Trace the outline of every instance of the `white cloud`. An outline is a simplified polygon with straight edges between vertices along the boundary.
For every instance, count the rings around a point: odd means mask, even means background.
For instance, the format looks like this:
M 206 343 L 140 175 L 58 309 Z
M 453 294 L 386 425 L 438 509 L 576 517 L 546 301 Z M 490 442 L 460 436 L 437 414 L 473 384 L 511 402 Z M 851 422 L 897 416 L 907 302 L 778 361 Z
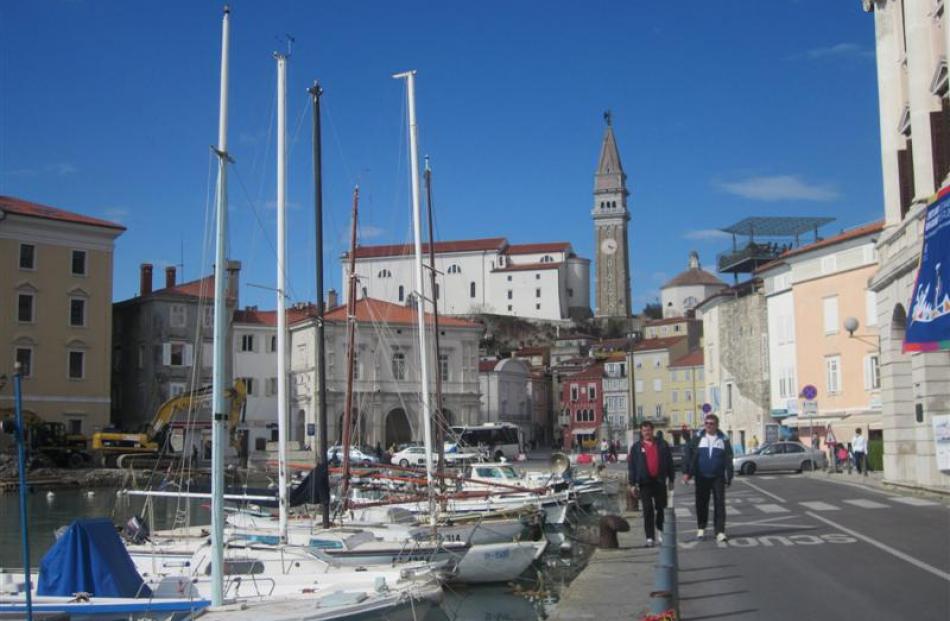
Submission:
M 804 53 L 804 57 L 813 60 L 817 60 L 829 58 L 874 58 L 874 51 L 854 43 L 843 42 L 829 46 L 810 49 Z
M 115 222 L 123 223 L 129 214 L 129 210 L 122 208 L 107 208 L 102 211 L 104 217 Z
M 683 236 L 683 238 L 693 240 L 710 241 L 728 238 L 729 234 L 717 229 L 703 229 L 699 230 L 695 230 L 687 231 Z
M 766 201 L 798 200 L 817 201 L 821 202 L 834 200 L 841 195 L 834 187 L 827 185 L 810 184 L 793 175 L 770 176 L 750 177 L 745 179 L 729 182 L 713 182 L 717 187 L 729 193 L 750 199 Z
M 46 167 L 48 171 L 61 176 L 74 174 L 78 172 L 78 168 L 70 162 L 60 162 L 58 163 L 51 164 Z
M 385 233 L 385 230 L 379 227 L 369 225 L 363 226 L 358 230 L 358 234 L 359 238 L 364 239 L 368 239 L 377 238 L 381 236 Z

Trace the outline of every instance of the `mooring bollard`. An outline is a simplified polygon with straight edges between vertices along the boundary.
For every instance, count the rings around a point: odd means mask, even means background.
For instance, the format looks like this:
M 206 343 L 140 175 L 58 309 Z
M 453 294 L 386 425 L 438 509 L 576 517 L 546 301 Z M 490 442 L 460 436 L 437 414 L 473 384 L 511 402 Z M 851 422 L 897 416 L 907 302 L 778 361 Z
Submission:
M 599 548 L 614 549 L 619 548 L 619 543 L 616 532 L 628 532 L 630 528 L 629 522 L 618 516 L 608 515 L 610 516 L 603 516 L 600 520 L 599 527 Z

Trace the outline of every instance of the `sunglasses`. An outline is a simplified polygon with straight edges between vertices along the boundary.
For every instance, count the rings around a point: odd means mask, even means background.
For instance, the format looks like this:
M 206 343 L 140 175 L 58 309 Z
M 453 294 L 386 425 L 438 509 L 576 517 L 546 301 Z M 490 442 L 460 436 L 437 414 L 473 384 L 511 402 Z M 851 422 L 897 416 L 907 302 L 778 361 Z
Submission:
M 715 421 L 705 421 L 705 425 L 712 425 L 714 426 L 718 423 Z

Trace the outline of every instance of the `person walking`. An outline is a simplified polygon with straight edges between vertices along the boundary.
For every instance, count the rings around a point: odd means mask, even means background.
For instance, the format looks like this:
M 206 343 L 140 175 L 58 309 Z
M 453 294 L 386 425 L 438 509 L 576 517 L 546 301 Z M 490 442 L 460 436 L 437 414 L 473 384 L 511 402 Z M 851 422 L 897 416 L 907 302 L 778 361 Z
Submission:
M 603 438 L 600 442 L 600 449 L 601 463 L 607 463 L 609 454 L 609 443 L 607 439 Z
M 750 451 L 751 452 L 755 452 L 759 447 L 759 441 L 756 435 L 753 435 L 753 437 L 749 445 Z
M 828 451 L 829 459 L 829 472 L 838 472 L 837 465 L 836 447 L 837 441 L 834 432 L 829 424 L 825 438 L 825 445 Z
M 640 439 L 634 443 L 628 456 L 628 484 L 632 495 L 642 501 L 643 518 L 646 547 L 653 547 L 655 539 L 661 541 L 664 521 L 664 513 L 667 503 L 667 490 L 672 491 L 674 484 L 674 470 L 671 450 L 662 438 L 654 437 L 654 424 L 650 421 L 643 421 L 640 425 Z
M 867 475 L 867 440 L 862 434 L 861 428 L 856 428 L 854 437 L 852 438 L 851 443 L 855 463 L 858 473 Z
M 695 478 L 695 502 L 697 517 L 697 539 L 701 540 L 705 538 L 705 531 L 708 521 L 710 493 L 714 501 L 714 529 L 717 541 L 724 542 L 728 539 L 725 533 L 725 488 L 731 485 L 733 474 L 733 451 L 728 437 L 719 430 L 719 418 L 713 414 L 707 414 L 704 420 L 704 432 L 691 442 L 689 453 L 690 458 L 683 476 L 683 482 L 688 483 L 691 478 Z

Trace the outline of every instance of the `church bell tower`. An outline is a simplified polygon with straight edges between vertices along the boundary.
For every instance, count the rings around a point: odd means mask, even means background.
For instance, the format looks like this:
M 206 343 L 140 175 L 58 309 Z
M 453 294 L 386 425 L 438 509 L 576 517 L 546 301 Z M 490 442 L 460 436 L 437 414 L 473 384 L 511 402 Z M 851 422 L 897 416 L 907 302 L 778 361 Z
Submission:
M 627 207 L 626 175 L 623 170 L 611 122 L 611 112 L 604 113 L 606 124 L 594 184 L 592 217 L 594 225 L 596 261 L 596 305 L 595 316 L 605 318 L 628 318 L 631 312 L 631 294 L 629 272 L 628 227 L 630 217 Z

